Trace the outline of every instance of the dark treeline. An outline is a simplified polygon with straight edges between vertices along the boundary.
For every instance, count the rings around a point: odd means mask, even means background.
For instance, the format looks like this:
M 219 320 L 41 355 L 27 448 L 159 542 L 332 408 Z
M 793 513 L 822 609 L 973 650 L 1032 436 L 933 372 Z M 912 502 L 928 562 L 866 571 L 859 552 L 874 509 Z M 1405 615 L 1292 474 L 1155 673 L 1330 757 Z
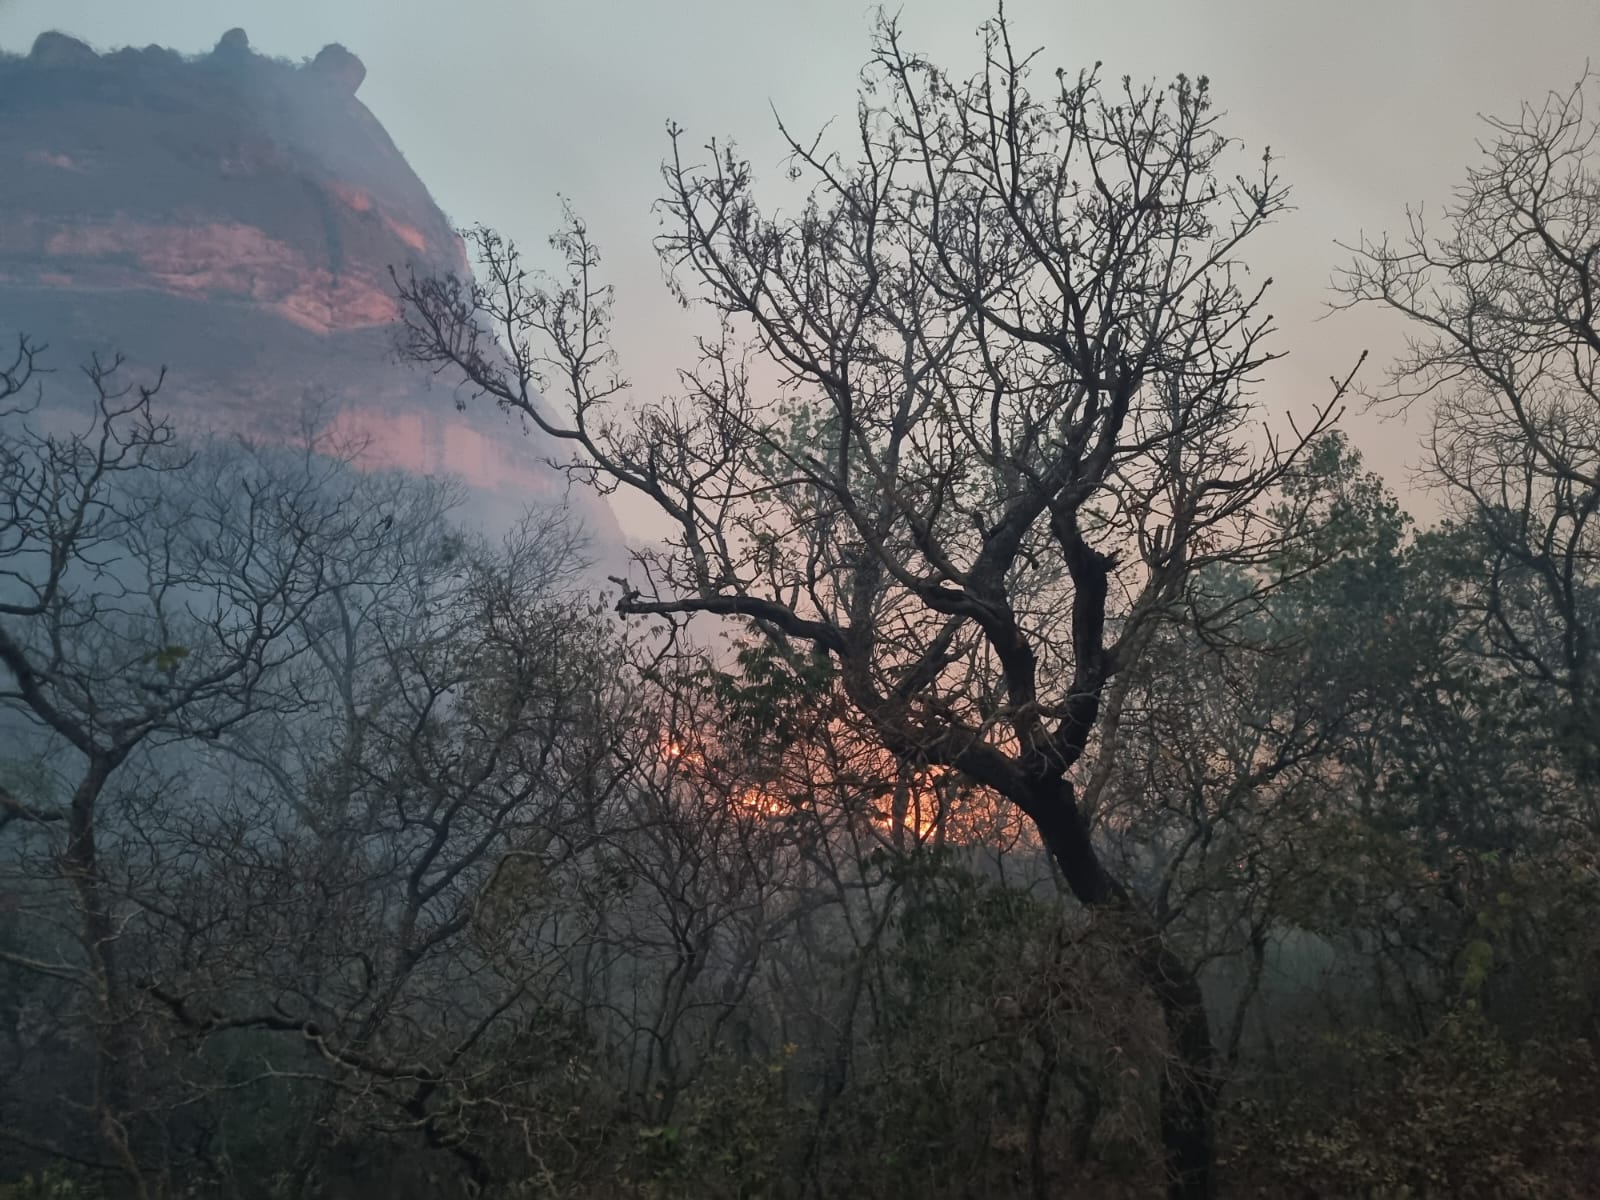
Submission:
M 1284 434 L 1269 431 L 1252 393 L 1278 349 L 1243 243 L 1288 203 L 1270 160 L 1240 177 L 1200 79 L 1152 89 L 1032 71 L 995 21 L 978 77 L 949 77 L 881 27 L 849 152 L 790 141 L 809 200 L 787 215 L 758 205 L 751 170 L 731 149 L 672 140 L 660 248 L 678 294 L 716 317 L 674 399 L 632 400 L 608 349 L 609 295 L 581 221 L 553 240 L 565 271 L 547 278 L 493 232 L 478 232 L 479 280 L 401 278 L 407 355 L 564 439 L 576 478 L 643 497 L 673 529 L 598 602 L 581 539 L 558 513 L 537 513 L 500 541 L 459 528 L 449 485 L 355 470 L 336 446 L 289 449 L 185 437 L 159 417 L 159 383 L 107 361 L 67 376 L 24 334 L 0 386 L 0 1197 L 435 1197 L 1582 1196 L 1600 1174 L 1600 812 L 1600 392 L 1600 173 L 1581 86 L 1498 124 L 1438 227 L 1353 247 L 1337 302 L 1386 305 L 1412 321 L 1411 347 L 1371 398 L 1427 414 L 1423 467 L 1443 516 L 1419 527 L 1336 429 L 1358 364 Z

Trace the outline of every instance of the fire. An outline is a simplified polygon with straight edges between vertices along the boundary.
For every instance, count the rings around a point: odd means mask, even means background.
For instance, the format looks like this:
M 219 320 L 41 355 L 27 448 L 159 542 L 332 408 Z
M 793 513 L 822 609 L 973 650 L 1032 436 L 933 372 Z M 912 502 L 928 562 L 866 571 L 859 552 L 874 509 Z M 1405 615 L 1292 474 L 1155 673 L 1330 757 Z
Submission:
M 849 803 L 853 794 L 868 825 L 882 842 L 900 849 L 998 838 L 1007 842 L 1026 835 L 1017 812 L 986 790 L 969 785 L 954 769 L 939 764 L 919 767 L 898 764 L 884 752 L 865 747 L 851 764 L 847 778 L 835 775 L 839 763 L 819 747 L 796 745 L 788 750 L 781 778 L 765 784 L 747 783 L 723 775 L 697 740 L 686 734 L 670 733 L 661 736 L 659 753 L 664 766 L 676 771 L 689 771 L 724 794 L 735 810 L 748 817 L 766 819 L 781 817 L 827 796 Z M 862 793 L 876 798 L 861 803 Z

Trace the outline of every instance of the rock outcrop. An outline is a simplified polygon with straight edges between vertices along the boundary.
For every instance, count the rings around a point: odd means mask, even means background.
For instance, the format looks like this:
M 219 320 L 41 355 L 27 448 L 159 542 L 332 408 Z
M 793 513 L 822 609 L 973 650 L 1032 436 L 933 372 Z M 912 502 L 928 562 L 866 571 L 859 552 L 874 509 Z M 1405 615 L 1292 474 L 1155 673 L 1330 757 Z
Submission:
M 225 31 L 215 47 L 212 55 L 233 56 L 241 58 L 250 51 L 248 35 L 244 29 L 236 27 Z
M 37 37 L 28 59 L 33 64 L 46 67 L 83 65 L 95 61 L 98 56 L 86 43 L 58 32 L 46 32 Z
M 50 344 L 58 367 L 94 351 L 121 350 L 134 365 L 170 367 L 162 399 L 179 422 L 275 439 L 301 435 L 307 417 L 367 445 L 362 461 L 374 466 L 459 475 L 500 518 L 528 503 L 557 503 L 568 496 L 565 477 L 544 464 L 553 449 L 486 404 L 458 411 L 452 397 L 395 359 L 392 324 L 397 315 L 391 271 L 466 272 L 464 244 L 377 120 L 357 98 L 366 67 L 343 46 L 331 45 L 301 66 L 253 54 L 245 31 L 233 28 L 209 54 L 187 59 L 157 46 L 102 54 L 59 32 L 41 35 L 28 56 L 0 59 L 0 161 L 18 166 L 0 173 L 0 337 L 25 331 Z M 601 544 L 621 546 L 621 535 L 605 503 L 575 491 L 569 497 Z
M 365 78 L 366 70 L 361 60 L 342 46 L 335 43 L 324 47 L 313 60 L 311 66 L 312 72 L 349 95 L 355 95 Z

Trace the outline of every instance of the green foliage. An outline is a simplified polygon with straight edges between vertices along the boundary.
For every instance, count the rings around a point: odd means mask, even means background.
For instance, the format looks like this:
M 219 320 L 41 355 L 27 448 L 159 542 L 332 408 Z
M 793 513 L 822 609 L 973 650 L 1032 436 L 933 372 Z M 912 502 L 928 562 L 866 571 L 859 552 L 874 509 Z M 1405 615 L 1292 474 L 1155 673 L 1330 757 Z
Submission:
M 1395 557 L 1412 521 L 1379 476 L 1364 469 L 1361 457 L 1342 432 L 1332 431 L 1317 439 L 1283 480 L 1280 488 L 1283 498 L 1268 514 L 1287 534 L 1277 567 L 1286 574 L 1323 564 L 1341 562 L 1350 565 L 1369 564 Z
M 825 709 L 834 683 L 834 667 L 826 656 L 809 656 L 769 641 L 742 643 L 735 652 L 736 672 L 707 667 L 706 676 L 724 722 L 722 733 L 733 738 L 737 746 L 751 753 L 788 747 L 814 728 L 820 710 Z
M 35 1173 L 31 1173 L 12 1183 L 0 1182 L 0 1200 L 100 1200 L 105 1194 L 95 1183 L 86 1181 L 80 1169 L 64 1166 L 52 1166 Z
M 1593 1066 L 1587 1041 L 1552 1047 L 1530 1044 L 1513 1051 L 1474 1005 L 1467 1004 L 1448 1015 L 1428 1037 L 1416 1042 L 1377 1032 L 1325 1036 L 1299 1068 L 1293 1091 L 1273 1104 L 1242 1100 L 1230 1115 L 1229 1134 L 1239 1179 L 1257 1183 L 1265 1194 L 1289 1193 L 1423 1200 L 1428 1197 L 1520 1197 L 1530 1200 L 1584 1195 L 1600 1150 L 1600 1113 L 1573 1101 L 1593 1094 Z
M 169 675 L 175 673 L 177 669 L 190 654 L 188 647 L 177 644 L 164 646 L 147 654 L 142 661 L 154 666 L 156 670 Z
M 806 1114 L 788 1099 L 786 1078 L 799 1048 L 786 1043 L 764 1064 L 721 1059 L 706 1066 L 692 1091 L 681 1100 L 672 1123 L 638 1126 L 635 1131 L 636 1147 L 622 1173 L 636 1185 L 644 1184 L 654 1196 L 726 1197 L 730 1200 L 761 1200 L 785 1194 L 782 1185 L 801 1151 L 797 1136 Z

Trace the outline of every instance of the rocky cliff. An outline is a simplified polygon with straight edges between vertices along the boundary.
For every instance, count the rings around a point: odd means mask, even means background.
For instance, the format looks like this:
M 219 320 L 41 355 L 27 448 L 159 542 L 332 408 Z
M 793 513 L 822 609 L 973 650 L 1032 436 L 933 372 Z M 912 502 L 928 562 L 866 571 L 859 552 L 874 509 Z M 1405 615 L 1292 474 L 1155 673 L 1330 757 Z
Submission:
M 364 464 L 464 477 L 486 514 L 498 519 L 528 503 L 558 503 L 566 494 L 565 478 L 543 464 L 549 447 L 485 404 L 460 413 L 449 395 L 395 359 L 391 326 L 397 314 L 389 269 L 460 273 L 467 267 L 463 244 L 375 117 L 356 96 L 366 71 L 357 56 L 336 45 L 298 66 L 256 55 L 242 30 L 231 30 L 209 55 L 187 58 L 157 46 L 99 54 L 70 36 L 44 33 L 27 56 L 0 60 L 0 334 L 24 331 L 50 343 L 57 367 L 96 350 L 121 350 L 135 365 L 170 367 L 161 400 L 181 423 L 279 439 L 299 435 L 308 413 L 333 432 L 365 441 Z M 585 492 L 570 497 L 601 544 L 622 544 L 609 508 Z

